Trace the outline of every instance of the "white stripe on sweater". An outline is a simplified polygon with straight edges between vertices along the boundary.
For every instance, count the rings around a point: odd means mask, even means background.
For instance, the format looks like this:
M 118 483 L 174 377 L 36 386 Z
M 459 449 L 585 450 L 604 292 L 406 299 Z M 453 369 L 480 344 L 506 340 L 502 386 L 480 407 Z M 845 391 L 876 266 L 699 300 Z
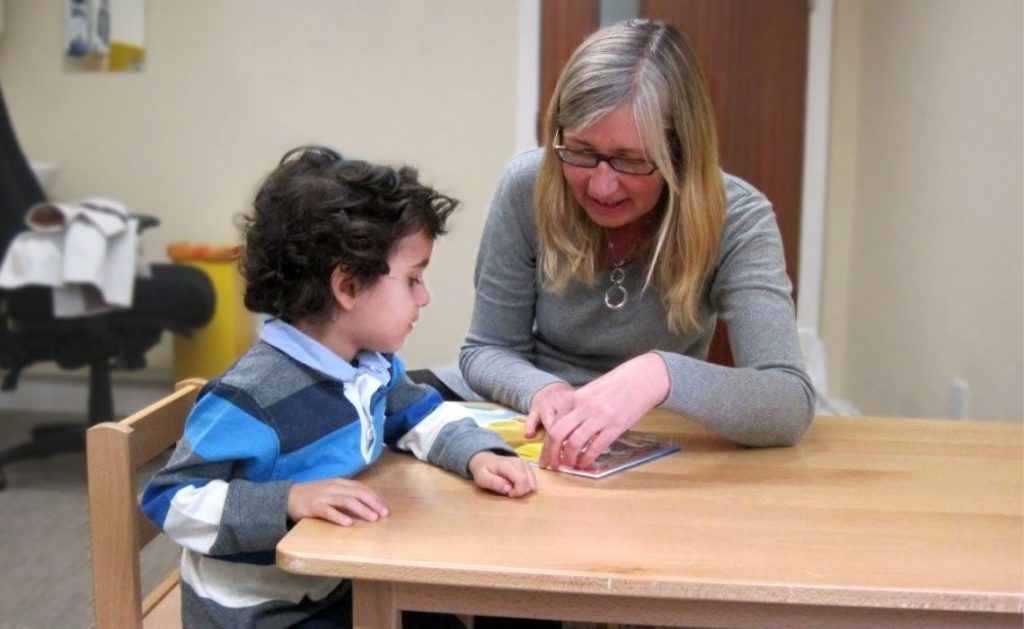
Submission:
M 286 572 L 274 565 L 258 565 L 225 561 L 186 550 L 184 550 L 181 563 L 181 578 L 201 597 L 228 608 L 241 608 L 250 607 L 271 601 L 287 601 L 296 605 L 305 597 L 315 601 L 325 598 L 341 583 L 340 579 L 299 575 Z
M 466 418 L 470 416 L 464 407 L 457 403 L 451 402 L 444 402 L 398 440 L 397 445 L 399 449 L 410 451 L 420 460 L 427 460 L 427 455 L 444 427 L 450 423 Z
M 172 500 L 163 524 L 163 531 L 178 544 L 200 553 L 208 553 L 216 539 L 228 491 L 228 483 L 222 480 L 214 480 L 201 487 L 185 487 L 176 492 Z

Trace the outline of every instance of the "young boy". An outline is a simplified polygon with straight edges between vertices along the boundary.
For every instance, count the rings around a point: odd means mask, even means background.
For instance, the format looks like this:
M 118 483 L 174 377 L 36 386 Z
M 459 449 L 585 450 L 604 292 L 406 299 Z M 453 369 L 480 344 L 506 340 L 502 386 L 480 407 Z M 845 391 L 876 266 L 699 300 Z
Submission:
M 387 506 L 369 486 L 351 479 L 378 459 L 385 444 L 473 480 L 478 486 L 511 497 L 522 497 L 537 488 L 533 473 L 494 433 L 480 428 L 441 400 L 433 389 L 411 383 L 397 354 L 429 297 L 423 278 L 435 238 L 444 233 L 446 219 L 458 202 L 419 183 L 415 169 L 397 170 L 346 159 L 329 149 L 305 146 L 287 153 L 256 195 L 253 218 L 247 218 L 245 255 L 241 267 L 247 282 L 245 301 L 247 309 L 272 315 L 257 343 L 226 372 L 203 389 L 172 458 L 147 486 L 142 503 L 147 517 L 184 548 L 181 566 L 184 626 L 189 627 L 271 627 L 348 624 L 351 616 L 348 581 L 291 575 L 275 567 L 274 548 L 294 521 L 313 516 L 347 527 L 356 519 L 373 522 L 388 515 Z

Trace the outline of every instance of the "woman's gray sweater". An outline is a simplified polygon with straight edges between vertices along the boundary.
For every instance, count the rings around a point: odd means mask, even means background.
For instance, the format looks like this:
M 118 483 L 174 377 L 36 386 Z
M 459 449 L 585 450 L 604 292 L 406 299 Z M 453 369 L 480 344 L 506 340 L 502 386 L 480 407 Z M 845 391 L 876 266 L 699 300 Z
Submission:
M 543 289 L 537 261 L 537 236 L 533 204 L 534 185 L 542 153 L 539 149 L 518 155 L 508 166 L 495 192 L 479 250 L 475 274 L 476 297 L 472 323 L 458 361 L 466 383 L 453 381 L 452 374 L 439 374 L 458 392 L 467 382 L 478 394 L 526 412 L 535 393 L 550 382 L 563 381 L 575 386 L 583 385 L 631 358 L 653 350 L 665 360 L 671 381 L 670 393 L 661 407 L 683 414 L 727 438 L 751 446 L 789 445 L 796 442 L 810 423 L 814 406 L 814 391 L 803 366 L 796 329 L 791 283 L 786 274 L 781 239 L 771 205 L 764 195 L 739 178 L 724 175 L 727 213 L 718 261 L 700 302 L 700 330 L 677 333 L 668 328 L 666 311 L 654 286 L 640 296 L 646 270 L 640 261 L 624 265 L 630 300 L 621 310 L 610 310 L 603 301 L 609 282 L 606 272 L 592 289 L 573 279 L 561 293 Z M 718 316 L 727 324 L 735 369 L 705 362 Z

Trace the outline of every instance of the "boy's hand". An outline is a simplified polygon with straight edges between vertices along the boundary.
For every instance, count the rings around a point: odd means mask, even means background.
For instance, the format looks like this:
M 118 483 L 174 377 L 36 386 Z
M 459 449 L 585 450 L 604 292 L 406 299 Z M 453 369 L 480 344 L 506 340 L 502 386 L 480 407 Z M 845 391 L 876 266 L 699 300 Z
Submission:
M 306 517 L 314 517 L 329 521 L 342 526 L 350 526 L 356 518 L 372 522 L 388 515 L 388 509 L 378 494 L 365 484 L 352 480 L 337 478 L 293 484 L 289 491 L 287 502 L 288 517 L 294 522 Z
M 533 471 L 528 463 L 518 456 L 504 456 L 488 451 L 482 451 L 473 456 L 470 460 L 468 466 L 476 485 L 482 488 L 511 497 L 522 497 L 536 490 L 537 484 Z

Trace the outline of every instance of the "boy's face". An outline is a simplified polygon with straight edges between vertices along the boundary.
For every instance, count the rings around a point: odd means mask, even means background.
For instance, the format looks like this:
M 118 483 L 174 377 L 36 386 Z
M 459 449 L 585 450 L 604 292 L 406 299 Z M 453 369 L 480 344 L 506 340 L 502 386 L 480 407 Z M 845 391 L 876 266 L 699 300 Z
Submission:
M 360 290 L 356 295 L 349 329 L 358 348 L 385 353 L 397 352 L 412 329 L 421 308 L 427 305 L 430 299 L 424 280 L 424 273 L 432 252 L 433 242 L 422 230 L 400 240 L 393 249 L 388 259 L 390 269 L 388 274 L 380 277 L 371 285 Z

